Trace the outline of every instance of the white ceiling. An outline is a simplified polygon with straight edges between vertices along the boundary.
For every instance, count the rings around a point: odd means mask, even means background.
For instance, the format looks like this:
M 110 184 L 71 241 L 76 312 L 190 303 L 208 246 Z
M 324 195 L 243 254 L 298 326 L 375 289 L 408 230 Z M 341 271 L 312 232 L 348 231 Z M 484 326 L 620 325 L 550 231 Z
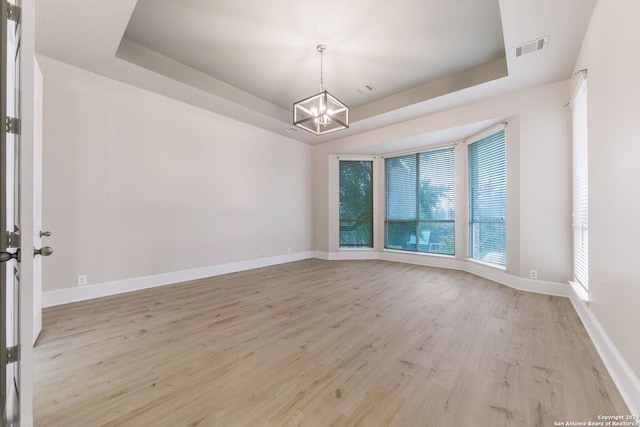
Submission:
M 285 109 L 290 109 L 293 102 L 311 95 L 317 90 L 320 74 L 320 58 L 315 46 L 323 42 L 328 48 L 324 56 L 324 79 L 328 89 L 353 108 L 436 79 L 505 56 L 498 0 L 469 0 L 432 2 L 421 0 L 404 0 L 400 2 L 325 0 L 320 2 L 308 0 L 288 1 L 227 1 L 193 0 L 183 2 L 177 8 L 175 0 L 138 0 L 124 36 L 128 41 L 136 43 Z M 356 90 L 370 84 L 375 90 L 362 95 Z
M 345 1 L 277 0 L 36 0 L 36 52 L 230 117 L 311 144 L 359 133 L 502 93 L 571 78 L 578 52 L 596 0 L 359 0 Z M 318 88 L 320 69 L 319 42 L 329 46 L 324 56 L 324 81 L 328 90 L 352 108 L 350 129 L 319 137 L 303 131 L 291 131 L 292 103 L 313 94 Z M 514 47 L 543 36 L 550 36 L 547 49 L 516 58 Z

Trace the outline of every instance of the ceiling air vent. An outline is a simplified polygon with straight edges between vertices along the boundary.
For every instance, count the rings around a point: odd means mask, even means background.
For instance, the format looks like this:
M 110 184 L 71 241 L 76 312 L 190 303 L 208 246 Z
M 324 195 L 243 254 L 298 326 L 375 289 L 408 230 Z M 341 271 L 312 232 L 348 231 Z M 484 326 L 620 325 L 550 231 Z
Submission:
M 374 87 L 372 85 L 368 84 L 365 85 L 356 89 L 358 93 L 362 94 L 367 93 L 374 91 Z
M 544 36 L 544 37 L 528 42 L 522 45 L 515 48 L 516 57 L 519 57 L 525 54 L 541 50 L 547 47 L 548 44 L 549 36 Z

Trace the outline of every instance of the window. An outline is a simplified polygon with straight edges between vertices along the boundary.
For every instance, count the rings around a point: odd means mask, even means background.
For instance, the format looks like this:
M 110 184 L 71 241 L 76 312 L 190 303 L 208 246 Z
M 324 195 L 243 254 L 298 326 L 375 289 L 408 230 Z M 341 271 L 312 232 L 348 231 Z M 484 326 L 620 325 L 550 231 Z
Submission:
M 468 181 L 469 213 L 469 258 L 503 266 L 506 264 L 506 176 L 505 129 L 497 132 L 468 144 Z
M 576 280 L 588 291 L 588 152 L 587 111 L 587 83 L 585 78 L 580 84 L 572 106 L 573 124 L 573 217 L 574 239 L 574 274 Z
M 373 247 L 373 188 L 372 181 L 373 161 L 363 161 L 339 160 L 339 222 L 340 226 L 339 239 L 340 247 Z
M 413 154 L 387 158 L 385 162 L 385 201 L 386 205 L 385 228 L 385 248 L 452 255 L 455 251 L 454 240 L 455 198 L 455 175 L 454 146 Z

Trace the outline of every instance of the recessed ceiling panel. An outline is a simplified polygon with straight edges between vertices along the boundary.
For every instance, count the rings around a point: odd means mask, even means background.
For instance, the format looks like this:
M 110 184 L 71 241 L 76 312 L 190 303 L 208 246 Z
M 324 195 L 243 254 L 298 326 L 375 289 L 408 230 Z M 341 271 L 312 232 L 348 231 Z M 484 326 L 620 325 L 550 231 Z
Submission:
M 252 0 L 248 1 L 226 0 L 139 0 L 128 24 L 124 37 L 129 44 L 136 44 L 288 111 L 294 102 L 317 92 L 320 75 L 320 58 L 315 46 L 323 42 L 328 48 L 324 55 L 324 81 L 327 89 L 352 108 L 368 104 L 504 57 L 505 50 L 499 4 L 498 0 L 420 0 L 386 1 L 358 0 L 350 1 L 326 0 L 322 2 L 307 0 Z

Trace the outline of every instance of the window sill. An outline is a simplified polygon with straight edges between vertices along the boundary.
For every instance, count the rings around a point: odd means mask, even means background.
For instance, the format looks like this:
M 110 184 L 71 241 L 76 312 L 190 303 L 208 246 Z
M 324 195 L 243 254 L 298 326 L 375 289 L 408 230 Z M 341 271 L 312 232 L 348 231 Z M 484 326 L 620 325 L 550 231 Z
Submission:
M 395 249 L 384 248 L 382 252 L 387 252 L 391 253 L 407 255 L 408 256 L 412 256 L 416 255 L 420 256 L 435 257 L 451 259 L 455 259 L 455 255 L 442 254 L 436 253 L 425 252 L 411 251 Z
M 374 251 L 376 250 L 372 247 L 340 247 L 339 246 L 338 251 Z

